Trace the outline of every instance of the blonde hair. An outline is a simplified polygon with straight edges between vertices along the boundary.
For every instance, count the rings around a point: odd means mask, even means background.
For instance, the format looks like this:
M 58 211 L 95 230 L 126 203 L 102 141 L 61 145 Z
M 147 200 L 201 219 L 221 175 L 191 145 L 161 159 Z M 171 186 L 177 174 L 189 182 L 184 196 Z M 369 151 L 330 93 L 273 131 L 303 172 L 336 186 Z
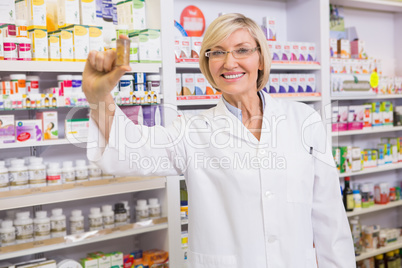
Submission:
M 259 92 L 268 82 L 271 64 L 271 57 L 266 38 L 260 27 L 252 19 L 248 18 L 241 14 L 237 13 L 232 13 L 223 15 L 214 20 L 209 26 L 206 31 L 203 40 L 200 53 L 199 64 L 201 71 L 209 82 L 215 89 L 219 90 L 213 78 L 209 69 L 209 58 L 205 56 L 205 52 L 216 46 L 230 36 L 234 31 L 241 29 L 247 29 L 256 42 L 258 47 L 260 47 L 259 51 L 260 55 L 260 64 L 262 64 L 262 70 L 258 70 L 257 89 Z

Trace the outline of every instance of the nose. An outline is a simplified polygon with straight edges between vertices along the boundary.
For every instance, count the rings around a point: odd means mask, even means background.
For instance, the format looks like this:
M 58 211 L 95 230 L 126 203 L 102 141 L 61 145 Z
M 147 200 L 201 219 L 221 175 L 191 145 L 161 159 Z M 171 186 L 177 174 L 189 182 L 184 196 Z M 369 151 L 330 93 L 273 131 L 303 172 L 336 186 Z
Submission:
M 234 69 L 232 68 L 237 67 L 238 63 L 236 57 L 235 59 L 232 53 L 227 53 L 225 58 L 224 61 L 224 67 L 227 69 Z

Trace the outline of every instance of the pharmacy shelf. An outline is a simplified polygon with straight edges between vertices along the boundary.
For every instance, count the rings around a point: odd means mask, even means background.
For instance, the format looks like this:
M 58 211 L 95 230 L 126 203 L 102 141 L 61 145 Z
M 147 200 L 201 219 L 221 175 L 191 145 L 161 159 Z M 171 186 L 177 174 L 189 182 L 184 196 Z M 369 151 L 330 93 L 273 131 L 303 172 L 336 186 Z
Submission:
M 383 205 L 379 205 L 375 204 L 375 205 L 369 208 L 364 208 L 357 210 L 355 208 L 355 210 L 351 212 L 347 212 L 347 217 L 351 217 L 366 214 L 371 213 L 388 209 L 396 207 L 402 206 L 402 200 L 398 200 L 398 201 L 389 202 L 388 204 Z
M 0 150 L 3 149 L 23 148 L 28 147 L 49 146 L 56 145 L 77 144 L 86 143 L 86 141 L 84 141 L 73 139 L 56 139 L 54 140 L 46 140 L 35 142 L 18 142 L 10 143 L 0 144 Z
M 181 221 L 181 225 L 187 225 L 188 223 L 188 219 L 182 219 Z
M 398 13 L 402 12 L 402 3 L 401 1 L 393 0 L 395 1 L 389 0 L 330 0 L 331 4 L 341 5 L 341 6 L 353 8 L 365 9 L 379 11 L 386 11 L 391 12 Z
M 371 95 L 354 95 L 346 96 L 348 95 L 336 96 L 331 96 L 331 100 L 333 101 L 340 100 L 338 101 L 345 100 L 374 100 L 393 99 L 400 99 L 402 98 L 402 94 L 388 94 L 380 95 L 375 94 Z
M 273 62 L 271 66 L 271 70 L 320 70 L 322 66 L 318 63 L 314 63 L 308 62 L 309 63 L 295 62 L 296 63 L 290 62 Z M 199 63 L 176 63 L 176 69 L 192 69 L 199 70 Z
M 368 168 L 361 170 L 363 171 L 356 172 L 344 173 L 340 173 L 339 176 L 341 179 L 342 177 L 357 176 L 362 175 L 375 173 L 388 171 L 400 169 L 402 168 L 402 163 L 398 163 L 396 164 L 388 164 L 378 167 Z
M 377 133 L 394 132 L 398 131 L 402 131 L 402 127 L 401 126 L 397 127 L 394 127 L 390 126 L 391 127 L 375 127 L 370 129 L 356 130 L 345 131 L 333 132 L 331 133 L 332 137 L 347 136 L 356 135 L 360 135 Z
M 166 177 L 120 177 L 118 178 L 102 179 L 100 180 L 79 182 L 72 184 L 65 184 L 59 185 L 25 189 L 2 192 L 0 200 L 0 210 L 4 210 L 39 205 L 86 199 L 91 198 L 114 195 L 118 194 L 165 188 L 166 186 Z
M 356 257 L 356 261 L 360 261 L 365 259 L 373 257 L 377 255 L 386 253 L 390 251 L 402 248 L 402 242 L 398 242 L 400 241 L 391 243 L 385 247 L 380 248 L 369 252 L 362 253 L 361 255 L 357 256 Z
M 2 61 L 0 64 L 0 71 L 11 72 L 48 72 L 78 73 L 82 73 L 85 66 L 85 62 L 66 62 L 36 61 Z M 158 73 L 162 65 L 160 64 L 139 63 L 137 64 L 131 64 L 132 72 Z
M 205 95 L 201 96 L 177 96 L 177 106 L 209 106 L 216 105 L 219 101 L 222 95 Z M 286 100 L 304 102 L 318 102 L 322 100 L 320 93 L 288 93 L 290 94 L 282 93 L 276 94 L 269 94 L 274 98 L 282 99 Z
M 118 227 L 111 229 L 106 229 L 99 231 L 88 232 L 78 235 L 81 239 L 78 241 L 73 241 L 77 239 L 77 235 L 70 235 L 63 238 L 45 240 L 11 246 L 5 247 L 0 247 L 0 260 L 4 260 L 33 254 L 47 252 L 89 244 L 130 236 L 151 232 L 159 230 L 163 230 L 168 228 L 167 218 L 162 218 L 143 222 L 139 222 Z

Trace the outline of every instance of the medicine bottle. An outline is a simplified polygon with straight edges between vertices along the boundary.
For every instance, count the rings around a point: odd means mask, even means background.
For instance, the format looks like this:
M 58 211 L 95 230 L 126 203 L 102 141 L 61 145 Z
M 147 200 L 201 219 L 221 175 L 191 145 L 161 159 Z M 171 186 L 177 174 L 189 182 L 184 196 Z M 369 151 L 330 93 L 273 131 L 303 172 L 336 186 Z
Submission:
M 147 201 L 143 199 L 139 199 L 138 201 L 137 199 L 137 206 L 135 207 L 136 211 L 136 221 L 144 221 L 149 219 L 149 209 L 147 205 Z
M 385 263 L 384 259 L 383 254 L 379 254 L 381 255 L 376 255 L 375 258 L 375 267 L 378 268 L 385 268 Z
M 63 164 L 61 171 L 62 183 L 74 183 L 75 181 L 75 169 L 74 169 L 72 161 L 65 161 L 61 163 Z
M 89 230 L 91 231 L 102 230 L 103 228 L 103 222 L 102 215 L 100 211 L 100 208 L 96 207 L 94 207 L 90 209 L 90 213 L 88 217 L 89 219 Z
M 115 217 L 115 224 L 116 228 L 118 226 L 126 225 L 127 223 L 127 212 L 123 203 L 119 203 L 115 204 L 115 211 L 114 209 Z
M 353 208 L 357 209 L 357 210 L 362 208 L 362 198 L 359 190 L 353 190 L 353 195 L 355 207 Z
M 56 237 L 62 237 L 66 236 L 66 218 L 64 214 L 63 216 L 63 211 L 61 208 L 57 208 L 52 210 L 52 216 L 50 220 L 51 222 L 51 235 L 53 238 Z
M 38 94 L 39 92 L 39 76 L 27 76 L 26 79 L 26 83 L 27 93 L 30 94 Z
M 127 223 L 130 223 L 131 221 L 131 215 L 130 211 L 131 209 L 128 204 L 128 201 L 120 201 L 120 203 L 123 203 L 126 210 L 127 218 Z
M 47 212 L 45 211 L 37 211 L 35 215 L 37 217 L 33 220 L 34 224 L 34 239 L 37 241 L 46 239 L 50 239 L 51 235 L 50 233 L 51 229 L 50 219 L 47 216 Z
M 11 161 L 11 165 L 9 169 L 10 190 L 24 189 L 28 188 L 28 181 L 29 183 L 28 175 L 28 171 L 25 165 L 24 164 L 24 160 L 22 159 L 16 159 Z
M 100 168 L 96 165 L 94 163 L 90 162 L 88 166 L 88 170 L 89 178 L 90 181 L 102 179 L 102 172 Z
M 18 60 L 21 61 L 31 61 L 32 56 L 31 49 L 31 39 L 23 37 L 21 38 L 17 38 L 18 52 Z M 26 94 L 27 91 L 26 90 L 24 94 Z
M 15 244 L 16 238 L 16 231 L 12 221 L 10 220 L 5 220 L 1 222 L 0 234 L 1 242 L 0 240 L 1 246 L 7 246 Z
M 150 198 L 149 201 L 149 215 L 150 219 L 154 219 L 162 217 L 161 216 L 161 207 L 159 203 L 157 198 Z
M 130 40 L 128 39 L 117 39 L 116 42 L 116 61 L 115 65 L 118 66 L 129 66 L 130 62 Z
M 70 224 L 70 233 L 73 234 L 79 234 L 84 232 L 84 218 L 82 215 L 82 211 L 80 210 L 73 210 L 71 213 L 71 217 L 69 218 Z
M 58 87 L 64 95 L 65 96 L 71 96 L 72 92 L 72 75 L 58 75 L 57 78 L 58 83 Z
M 52 185 L 60 185 L 62 184 L 61 177 L 61 171 L 59 163 L 50 163 L 48 164 L 47 173 L 47 183 L 49 186 Z
M 26 94 L 27 93 L 26 88 L 26 75 L 24 74 L 11 74 L 10 77 L 12 83 L 14 87 L 14 93 L 22 94 Z
M 111 205 L 104 205 L 103 207 L 102 205 L 102 209 L 103 225 L 104 229 L 114 228 L 115 226 L 115 215 Z
M 28 161 L 30 161 L 30 165 L 28 167 L 29 185 L 31 188 L 34 187 L 42 187 L 47 185 L 46 178 L 46 166 L 41 162 L 43 162 L 43 158 L 39 157 L 35 158 L 32 158 Z
M 160 91 L 160 86 L 161 76 L 159 75 L 148 75 L 146 76 L 147 86 L 147 90 L 149 91 L 153 91 L 159 93 Z
M 0 161 L 0 192 L 4 191 L 8 191 L 9 189 L 9 177 L 8 170 L 5 166 L 5 162 L 4 161 Z
M 72 78 L 72 92 L 73 94 L 77 93 L 82 92 L 82 75 L 73 75 Z
M 24 212 L 20 212 L 16 214 L 16 218 L 14 221 L 14 225 L 16 229 L 16 243 L 19 244 L 25 243 L 34 241 L 33 240 L 33 221 L 30 217 L 30 213 L 28 211 Z
M 134 81 L 133 76 L 129 75 L 123 75 L 120 79 L 120 80 L 119 84 L 120 92 L 133 92 L 134 88 Z
M 76 181 L 87 181 L 88 179 L 88 169 L 86 165 L 86 161 L 84 160 L 76 160 L 75 173 Z

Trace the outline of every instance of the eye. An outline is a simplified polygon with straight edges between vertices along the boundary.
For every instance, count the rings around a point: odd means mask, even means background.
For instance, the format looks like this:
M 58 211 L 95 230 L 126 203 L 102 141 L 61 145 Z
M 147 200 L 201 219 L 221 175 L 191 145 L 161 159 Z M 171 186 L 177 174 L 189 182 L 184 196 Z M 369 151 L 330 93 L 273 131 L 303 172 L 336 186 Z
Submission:
M 211 53 L 211 56 L 216 57 L 217 56 L 221 56 L 225 54 L 225 51 L 216 50 L 218 51 L 213 51 L 209 52 Z
M 237 50 L 236 49 L 236 53 L 241 54 L 248 54 L 250 50 L 250 49 L 245 48 L 241 48 Z

